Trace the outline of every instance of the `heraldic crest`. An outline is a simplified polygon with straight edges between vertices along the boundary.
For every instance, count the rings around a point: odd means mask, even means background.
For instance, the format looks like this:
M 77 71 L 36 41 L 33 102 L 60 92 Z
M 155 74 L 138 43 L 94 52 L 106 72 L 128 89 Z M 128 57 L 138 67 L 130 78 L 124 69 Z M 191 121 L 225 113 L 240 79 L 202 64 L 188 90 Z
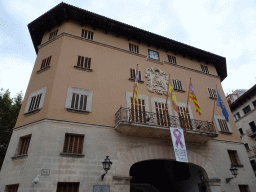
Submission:
M 147 79 L 147 87 L 150 92 L 155 92 L 159 94 L 163 94 L 167 95 L 168 81 L 168 75 L 160 69 L 156 67 L 151 67 L 153 68 L 148 68 L 147 67 L 145 76 Z

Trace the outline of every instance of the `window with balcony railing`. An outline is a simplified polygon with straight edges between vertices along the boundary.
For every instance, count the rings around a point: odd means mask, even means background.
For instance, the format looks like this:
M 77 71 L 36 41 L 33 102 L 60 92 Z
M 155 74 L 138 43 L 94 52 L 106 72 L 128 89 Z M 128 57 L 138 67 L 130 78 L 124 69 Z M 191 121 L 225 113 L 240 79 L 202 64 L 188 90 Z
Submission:
M 157 124 L 160 125 L 166 125 L 164 126 L 170 125 L 170 121 L 169 116 L 168 109 L 165 103 L 155 102 L 155 106 L 157 119 Z
M 254 121 L 251 121 L 249 124 L 250 127 L 252 132 L 254 132 L 252 133 L 256 132 L 256 126 Z
M 192 129 L 192 125 L 189 112 L 188 111 L 186 108 L 187 107 L 179 107 L 181 106 L 178 107 L 179 111 L 179 116 L 180 126 L 183 128 Z
M 131 112 L 130 117 L 132 121 L 137 122 L 146 123 L 146 115 L 145 104 L 145 100 L 143 99 L 138 99 L 138 103 L 136 106 L 135 99 L 131 98 Z

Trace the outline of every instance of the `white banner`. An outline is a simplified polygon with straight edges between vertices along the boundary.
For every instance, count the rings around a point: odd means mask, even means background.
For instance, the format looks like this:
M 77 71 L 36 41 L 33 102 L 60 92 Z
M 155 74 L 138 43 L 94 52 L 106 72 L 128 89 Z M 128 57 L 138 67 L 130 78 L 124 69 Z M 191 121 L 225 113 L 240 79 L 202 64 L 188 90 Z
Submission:
M 183 162 L 188 162 L 186 147 L 185 142 L 183 129 L 179 128 L 174 128 L 170 127 L 170 129 L 172 140 L 174 150 L 176 158 L 176 161 Z

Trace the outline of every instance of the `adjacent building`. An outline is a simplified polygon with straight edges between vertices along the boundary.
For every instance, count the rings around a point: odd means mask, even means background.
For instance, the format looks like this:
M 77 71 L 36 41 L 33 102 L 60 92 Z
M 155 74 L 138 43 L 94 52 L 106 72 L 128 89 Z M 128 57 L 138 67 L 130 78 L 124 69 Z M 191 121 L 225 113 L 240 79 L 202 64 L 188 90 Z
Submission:
M 241 138 L 247 151 L 251 164 L 255 174 L 256 174 L 256 121 L 256 85 L 252 87 L 247 91 L 235 100 L 230 106 L 235 122 L 239 132 Z
M 33 191 L 56 192 L 97 191 L 125 192 L 134 191 L 158 191 L 223 192 L 256 191 L 256 180 L 247 155 L 224 95 L 221 84 L 227 75 L 225 58 L 161 36 L 64 3 L 60 3 L 28 25 L 29 30 L 37 56 L 22 106 L 1 171 L 0 191 Z M 183 127 L 189 163 L 176 162 L 169 127 Z M 170 98 L 166 104 L 167 87 L 170 80 L 173 85 L 177 99 L 179 113 L 174 112 Z M 186 110 L 190 78 L 202 113 L 201 117 L 196 111 L 194 104 L 190 101 Z M 216 85 L 230 116 L 227 123 L 220 107 L 216 107 L 213 115 L 216 90 Z M 133 87 L 137 70 L 139 75 L 138 96 L 138 107 L 135 111 L 133 95 Z M 112 165 L 102 180 L 104 172 L 101 164 L 108 155 Z M 226 179 L 233 177 L 230 171 L 231 165 L 237 167 L 238 171 L 237 177 L 227 182 Z

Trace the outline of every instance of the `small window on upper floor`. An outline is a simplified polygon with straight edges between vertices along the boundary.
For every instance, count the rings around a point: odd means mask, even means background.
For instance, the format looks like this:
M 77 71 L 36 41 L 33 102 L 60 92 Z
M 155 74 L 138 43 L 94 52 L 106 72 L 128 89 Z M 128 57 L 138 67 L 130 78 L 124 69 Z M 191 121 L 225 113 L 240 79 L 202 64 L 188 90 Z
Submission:
M 25 113 L 25 115 L 32 114 L 39 111 L 42 108 L 43 104 L 46 91 L 46 88 L 47 87 L 43 88 L 37 91 L 33 92 L 29 95 L 29 97 L 26 107 L 24 115 Z
M 93 71 L 91 68 L 91 58 L 87 57 L 79 56 L 78 57 L 77 65 L 74 66 L 75 68 L 84 70 L 89 71 Z
M 56 31 L 51 32 L 49 36 L 49 40 L 55 37 L 56 35 L 57 37 L 58 30 L 54 30 Z
M 177 64 L 176 59 L 176 57 L 171 55 L 167 55 L 168 57 L 168 62 L 170 63 Z
M 129 80 L 134 81 L 135 81 L 136 77 L 136 74 L 137 70 L 135 69 L 130 68 L 130 76 Z M 139 69 L 138 73 L 139 77 L 138 82 L 142 83 L 145 81 L 142 81 L 141 72 Z
M 250 106 L 248 104 L 246 107 L 242 109 L 244 113 L 245 114 L 249 113 L 251 110 Z
M 238 129 L 238 130 L 241 136 L 244 135 L 243 129 L 241 128 Z
M 41 65 L 40 70 L 37 71 L 37 73 L 40 73 L 50 68 L 51 57 L 53 56 L 50 56 L 46 58 L 42 60 L 42 61 Z
M 244 145 L 247 151 L 251 149 L 250 148 L 248 144 L 249 143 L 244 143 Z
M 253 133 L 256 132 L 256 126 L 254 121 L 251 121 L 249 124 L 250 128 Z
M 225 119 L 218 119 L 217 118 L 218 122 L 221 132 L 228 133 L 230 133 L 227 122 Z
M 69 153 L 78 154 L 82 154 L 83 148 L 84 139 L 84 135 L 75 134 L 67 133 L 65 135 L 65 139 L 63 149 L 63 153 Z
M 182 84 L 180 80 L 172 79 L 173 86 L 174 90 L 184 91 L 182 87 Z
M 203 65 L 201 65 L 201 68 L 203 72 L 208 73 L 209 73 L 208 67 Z
M 239 187 L 240 192 L 249 192 L 248 185 L 238 185 Z
M 19 184 L 13 184 L 11 185 L 7 185 L 6 188 L 6 192 L 17 192 L 18 190 Z
M 240 165 L 241 164 L 239 160 L 238 155 L 236 150 L 228 150 L 228 152 L 230 159 L 232 165 Z
M 140 46 L 136 45 L 129 43 L 129 51 L 136 53 L 139 53 L 139 47 Z
M 256 107 L 256 100 L 252 102 L 252 103 L 255 109 Z
M 82 89 L 71 87 L 69 87 L 68 90 L 65 107 L 69 112 L 86 113 L 87 113 L 91 112 L 92 102 L 92 98 L 93 92 L 89 90 Z
M 215 97 L 216 99 L 216 93 L 215 89 L 209 88 L 208 87 L 209 97 L 214 99 Z
M 235 121 L 239 119 L 240 117 L 240 113 L 238 112 L 234 115 L 234 119 Z
M 94 34 L 94 32 L 85 30 L 86 29 L 82 29 L 82 32 L 81 37 L 91 40 L 93 40 Z

